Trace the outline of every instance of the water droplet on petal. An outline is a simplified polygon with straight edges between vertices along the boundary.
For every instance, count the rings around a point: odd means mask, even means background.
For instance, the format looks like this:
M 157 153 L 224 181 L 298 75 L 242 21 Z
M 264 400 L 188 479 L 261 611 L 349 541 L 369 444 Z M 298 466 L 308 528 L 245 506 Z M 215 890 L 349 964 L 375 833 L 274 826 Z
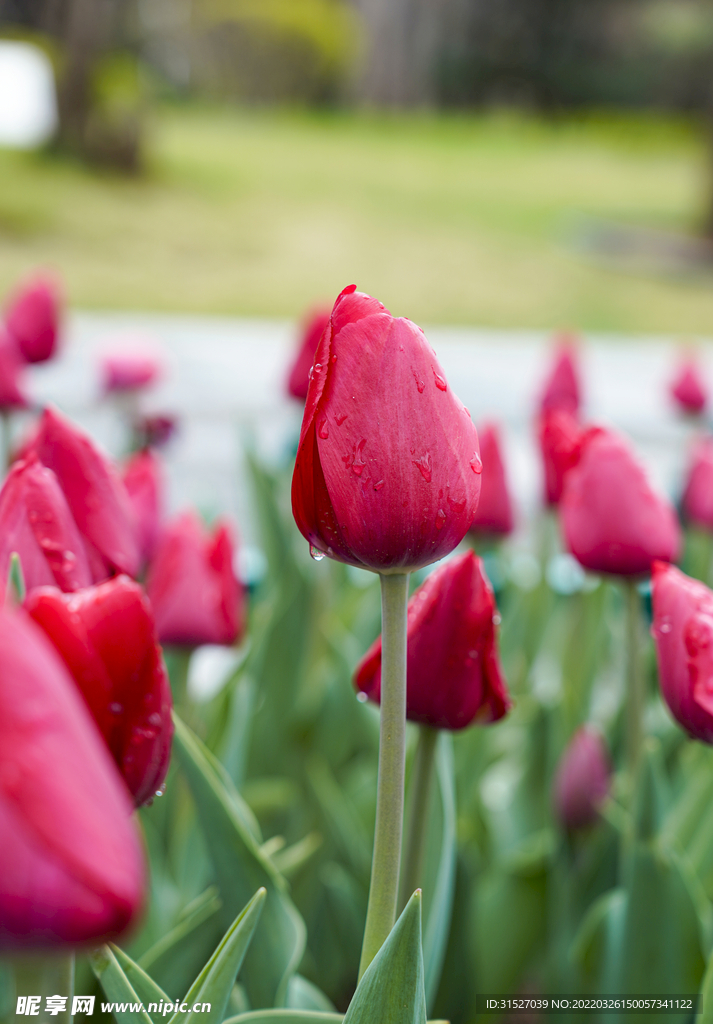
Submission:
M 349 414 L 339 414 L 335 415 L 336 426 L 341 426 L 347 418 Z
M 322 364 L 320 363 L 315 363 L 313 368 L 315 373 L 317 373 L 321 372 L 322 368 Z
M 478 475 L 482 473 L 482 461 L 479 454 L 476 453 L 473 458 L 470 462 L 470 466 L 474 473 L 478 474 Z
M 445 524 L 446 520 L 446 513 L 441 509 L 439 509 L 436 516 L 436 526 L 437 530 L 441 530 Z
M 123 708 L 122 703 L 114 702 L 109 705 L 109 709 L 112 714 L 117 715 L 121 714 L 123 712 Z
M 318 436 L 322 439 L 329 439 L 329 429 L 328 424 L 326 418 L 321 421 L 318 432 Z
M 501 616 L 498 612 L 495 612 L 492 617 L 492 621 L 495 625 L 499 625 L 502 621 Z
M 447 383 L 443 377 L 434 370 L 433 369 L 436 387 L 440 390 L 445 392 L 447 389 Z
M 373 487 L 374 491 L 378 491 L 382 489 L 385 481 L 383 479 L 378 481 L 373 485 Z
M 166 783 L 164 782 L 159 789 L 155 791 L 155 796 L 157 797 L 161 797 L 165 794 L 166 788 Z
M 335 364 L 337 360 L 337 356 L 336 354 L 332 354 L 330 361 L 333 364 Z
M 362 439 L 356 447 L 355 445 L 354 454 L 354 458 L 352 464 L 352 471 L 358 476 L 360 477 L 367 463 L 363 458 L 363 450 L 366 443 L 366 439 Z
M 412 460 L 413 464 L 419 469 L 425 481 L 430 483 L 432 479 L 432 467 L 429 453 L 425 453 L 419 460 L 414 459 Z
M 366 703 L 368 699 L 367 693 L 361 691 L 357 693 L 356 698 L 360 703 Z
M 309 549 L 312 559 L 318 562 L 324 559 L 325 553 L 311 544 Z
M 423 393 L 425 388 L 425 381 L 422 380 L 416 369 L 412 369 L 413 375 L 416 383 L 417 389 L 419 393 Z

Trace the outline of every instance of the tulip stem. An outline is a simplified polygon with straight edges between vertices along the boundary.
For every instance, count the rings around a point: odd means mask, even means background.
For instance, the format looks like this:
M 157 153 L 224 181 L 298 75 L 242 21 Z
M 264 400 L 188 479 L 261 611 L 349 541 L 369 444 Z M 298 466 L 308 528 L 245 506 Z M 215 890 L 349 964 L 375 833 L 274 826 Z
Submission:
M 643 742 L 643 718 L 645 707 L 644 681 L 642 673 L 641 657 L 640 600 L 636 585 L 633 580 L 626 580 L 624 586 L 626 605 L 626 660 L 627 682 L 626 715 L 626 759 L 632 793 Z
M 400 891 L 399 908 L 403 910 L 415 889 L 424 887 L 422 875 L 426 848 L 429 803 L 434 773 L 435 753 L 440 731 L 426 725 L 420 725 L 409 790 L 405 845 Z
M 11 413 L 6 409 L 0 411 L 0 416 L 2 420 L 1 463 L 1 467 L 3 475 L 6 473 L 10 466 L 11 460 Z
M 359 975 L 360 979 L 392 929 L 396 916 L 403 823 L 406 723 L 406 673 L 408 574 L 381 575 L 382 615 L 382 636 L 380 738 L 375 831 L 371 879 Z
M 74 991 L 74 953 L 69 954 L 32 954 L 14 957 L 12 961 L 15 978 L 16 999 L 39 997 L 39 1021 L 50 1020 L 59 1024 L 72 1024 L 72 1006 Z M 57 1015 L 48 1015 L 46 1008 L 46 999 L 53 996 L 67 997 L 63 1008 Z

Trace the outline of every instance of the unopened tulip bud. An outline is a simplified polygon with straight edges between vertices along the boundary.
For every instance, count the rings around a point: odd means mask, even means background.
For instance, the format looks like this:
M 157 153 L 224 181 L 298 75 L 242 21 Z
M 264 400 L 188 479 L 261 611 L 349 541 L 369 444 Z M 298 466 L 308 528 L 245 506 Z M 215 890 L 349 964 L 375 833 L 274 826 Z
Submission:
M 713 532 L 713 437 L 706 437 L 699 440 L 694 449 L 682 498 L 682 510 L 686 520 Z
M 611 431 L 593 428 L 586 436 L 578 464 L 567 473 L 560 508 L 564 536 L 570 551 L 585 568 L 595 572 L 631 576 L 648 573 L 654 560 L 671 561 L 677 557 L 680 545 L 680 531 L 674 509 L 669 502 L 653 490 L 645 472 L 626 442 Z
M 499 433 L 497 426 L 489 423 L 480 428 L 480 454 L 483 465 L 479 503 L 471 528 L 471 532 L 494 535 L 506 535 L 512 532 L 514 523 L 512 506 L 501 449 Z
M 4 328 L 0 327 L 0 411 L 6 412 L 27 407 L 29 403 L 25 391 L 23 375 L 24 365 L 14 342 Z
M 545 383 L 541 396 L 539 406 L 540 415 L 555 409 L 564 411 L 575 416 L 580 407 L 580 388 L 576 360 L 576 349 L 572 338 L 564 335 L 558 346 L 550 373 Z
M 292 483 L 292 506 L 296 523 L 314 551 L 353 565 L 382 573 L 405 573 L 440 559 L 460 542 L 473 521 L 480 491 L 481 462 L 476 431 L 466 410 L 453 393 L 423 332 L 409 320 L 392 317 L 380 302 L 350 287 L 339 295 L 315 356 Z
M 670 386 L 670 394 L 672 399 L 685 414 L 697 415 L 704 411 L 708 398 L 708 391 L 696 361 L 693 357 L 688 356 L 681 364 Z
M 138 584 L 123 575 L 69 595 L 54 588 L 40 588 L 29 593 L 25 603 L 27 611 L 53 643 L 80 690 L 128 788 L 138 806 L 150 800 L 163 783 L 168 767 L 172 735 L 171 692 L 158 644 L 150 605 Z
M 0 610 L 0 813 L 0 949 L 102 944 L 125 930 L 140 910 L 143 896 L 143 857 L 128 793 L 64 663 L 41 629 L 21 611 Z
M 19 289 L 12 300 L 6 314 L 6 326 L 25 363 L 37 363 L 51 359 L 56 350 L 58 337 L 60 312 L 62 302 L 59 288 L 53 280 L 47 277 L 40 276 L 28 282 Z
M 232 644 L 242 636 L 245 623 L 245 594 L 234 572 L 234 543 L 228 525 L 218 522 L 210 534 L 195 513 L 185 512 L 163 528 L 147 580 L 147 590 L 154 611 L 159 639 L 162 643 L 192 646 L 204 644 Z
M 610 772 L 609 760 L 603 737 L 597 729 L 591 726 L 582 726 L 573 736 L 560 761 L 555 778 L 554 789 L 555 810 L 559 819 L 568 830 L 576 830 L 590 825 L 598 818 L 599 809 L 609 792 Z
M 113 355 L 108 355 L 103 358 L 101 366 L 102 386 L 105 394 L 120 392 L 131 392 L 148 387 L 158 379 L 161 373 L 161 364 L 154 356 L 138 353 L 122 353 Z
M 146 448 L 132 455 L 123 468 L 123 481 L 133 509 L 136 524 L 137 538 L 143 564 L 148 563 L 153 556 L 158 540 L 163 514 L 163 497 L 164 485 L 159 457 Z
M 713 592 L 702 583 L 687 576 L 675 567 L 662 563 L 654 563 L 652 580 L 653 634 L 655 641 L 661 691 L 664 699 L 676 721 L 692 736 L 709 744 L 713 744 Z
M 317 347 L 329 320 L 330 314 L 330 309 L 318 309 L 310 313 L 303 327 L 300 345 L 294 362 L 291 368 L 287 383 L 288 393 L 293 397 L 302 401 L 306 400 L 309 384 L 310 371 L 314 363 Z
M 561 500 L 566 473 L 575 466 L 579 459 L 585 431 L 571 414 L 563 410 L 553 409 L 540 416 L 538 432 L 543 461 L 545 501 L 548 506 L 558 505 Z
M 460 730 L 473 722 L 490 723 L 502 718 L 511 705 L 498 657 L 496 633 L 496 622 L 499 618 L 493 592 L 483 568 L 482 560 L 470 551 L 448 561 L 432 573 L 413 595 L 408 604 L 407 643 L 407 718 L 437 728 Z M 372 700 L 379 702 L 381 691 L 381 637 L 364 656 L 355 673 L 355 686 Z

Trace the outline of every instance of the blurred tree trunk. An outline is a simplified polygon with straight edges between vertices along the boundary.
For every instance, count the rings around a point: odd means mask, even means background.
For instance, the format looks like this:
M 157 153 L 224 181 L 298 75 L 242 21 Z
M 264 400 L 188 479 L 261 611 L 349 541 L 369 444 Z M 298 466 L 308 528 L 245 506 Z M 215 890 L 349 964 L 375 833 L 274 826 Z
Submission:
M 63 71 L 59 85 L 60 145 L 72 152 L 83 153 L 85 148 L 92 105 L 91 85 L 93 67 L 104 46 L 109 26 L 104 3 L 96 0 L 68 0 L 65 13 L 63 39 L 64 44 Z

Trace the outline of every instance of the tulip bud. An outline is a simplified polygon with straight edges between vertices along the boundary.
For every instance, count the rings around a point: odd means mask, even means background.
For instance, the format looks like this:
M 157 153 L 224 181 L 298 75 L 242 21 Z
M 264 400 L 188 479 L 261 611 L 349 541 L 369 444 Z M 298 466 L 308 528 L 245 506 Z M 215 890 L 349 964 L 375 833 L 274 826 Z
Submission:
M 162 414 L 158 414 L 140 417 L 136 425 L 139 447 L 154 448 L 163 448 L 178 430 L 178 424 L 176 417 Z
M 546 380 L 539 403 L 540 414 L 544 414 L 551 410 L 559 409 L 566 412 L 573 416 L 578 412 L 580 404 L 580 389 L 576 364 L 576 351 L 573 338 L 565 335 L 560 341 L 558 346 L 550 373 Z
M 653 624 L 652 631 L 655 641 L 661 691 L 664 699 L 676 721 L 692 736 L 709 744 L 713 744 L 713 592 L 702 583 L 689 577 L 673 566 L 657 561 L 653 566 L 652 587 Z
M 185 512 L 164 528 L 151 564 L 147 581 L 147 590 L 154 611 L 159 639 L 162 643 L 194 646 L 204 644 L 232 644 L 241 637 L 244 630 L 245 604 L 244 592 L 235 575 L 233 567 L 234 546 L 229 527 L 224 523 L 217 523 L 211 535 L 193 512 Z
M 6 326 L 23 359 L 28 363 L 42 362 L 50 359 L 55 353 L 57 344 L 61 301 L 60 291 L 56 283 L 50 278 L 41 276 L 27 282 L 15 295 L 6 314 Z
M 648 573 L 654 560 L 673 561 L 677 556 L 680 545 L 680 529 L 671 504 L 652 490 L 644 470 L 624 440 L 609 430 L 593 429 L 585 436 L 578 464 L 566 474 L 560 512 L 564 536 L 570 551 L 584 567 L 596 572 L 630 576 Z
M 0 948 L 44 947 L 90 943 L 96 945 L 115 937 L 127 927 L 141 907 L 143 888 L 142 852 L 127 791 L 68 672 L 44 633 L 23 612 L 5 609 L 0 611 L 0 833 Z
M 5 329 L 0 326 L 0 411 L 27 408 L 28 401 L 24 392 L 23 369 L 23 363 L 15 344 Z
M 163 483 L 161 467 L 158 457 L 147 449 L 134 453 L 123 468 L 123 479 L 134 513 L 137 532 L 137 539 L 141 555 L 142 564 L 149 562 L 153 556 L 158 539 L 163 512 Z
M 170 687 L 157 643 L 151 608 L 139 585 L 125 576 L 119 576 L 105 583 L 70 594 L 63 594 L 54 588 L 40 588 L 29 593 L 25 603 L 26 610 L 51 640 L 79 688 L 138 807 L 149 800 L 162 785 L 168 768 L 172 733 Z
M 311 311 L 304 326 L 300 346 L 287 381 L 287 390 L 290 395 L 302 401 L 306 399 L 308 391 L 310 372 L 315 360 L 315 354 L 320 340 L 329 320 L 330 310 L 319 309 Z
M 513 529 L 513 511 L 501 452 L 498 427 L 494 424 L 486 424 L 480 430 L 480 453 L 482 464 L 481 491 L 477 510 L 471 528 L 471 532 L 487 534 L 509 534 Z
M 297 526 L 315 551 L 344 562 L 379 572 L 407 572 L 440 559 L 460 542 L 474 518 L 480 490 L 481 465 L 476 431 L 466 410 L 454 395 L 422 331 L 407 319 L 392 317 L 381 303 L 349 286 L 338 297 L 316 353 L 304 415 L 292 486 L 292 507 Z
M 146 387 L 157 380 L 161 372 L 161 365 L 155 357 L 149 355 L 137 353 L 121 353 L 104 356 L 101 365 L 101 371 L 103 392 L 107 394 L 117 392 L 135 391 Z
M 694 449 L 687 480 L 682 498 L 682 511 L 687 520 L 710 531 L 713 530 L 713 437 L 708 436 L 699 440 Z
M 706 385 L 702 378 L 699 368 L 694 358 L 688 356 L 681 364 L 669 388 L 671 397 L 683 412 L 694 415 L 702 413 L 706 406 L 708 397 Z
M 482 560 L 471 551 L 450 560 L 433 572 L 411 597 L 408 606 L 407 637 L 407 718 L 437 728 L 456 730 L 464 728 L 473 722 L 490 723 L 504 717 L 511 704 L 498 659 L 495 624 L 499 619 L 492 589 L 484 572 Z M 381 637 L 364 656 L 355 672 L 355 686 L 372 700 L 379 703 L 381 690 Z
M 139 569 L 139 552 L 131 506 L 125 488 L 112 464 L 99 451 L 87 436 L 50 406 L 45 410 L 35 433 L 23 448 L 22 457 L 37 456 L 41 462 L 55 473 L 76 523 L 84 539 L 95 582 L 105 578 L 114 570 L 134 576 Z
M 558 505 L 561 500 L 566 473 L 578 462 L 585 431 L 571 414 L 563 410 L 554 409 L 542 414 L 539 423 L 539 438 L 543 461 L 546 504 L 550 506 Z
M 28 590 L 41 585 L 55 585 L 64 591 L 73 591 L 91 584 L 92 579 L 84 543 L 54 473 L 33 457 L 26 461 L 16 462 L 11 468 L 0 493 L 0 578 L 5 588 L 12 554 L 16 552 L 20 558 L 25 584 Z
M 555 810 L 560 821 L 569 830 L 575 830 L 591 824 L 597 819 L 600 806 L 608 794 L 610 769 L 605 743 L 601 733 L 593 726 L 583 726 L 575 732 L 560 761 L 554 781 L 554 796 Z

